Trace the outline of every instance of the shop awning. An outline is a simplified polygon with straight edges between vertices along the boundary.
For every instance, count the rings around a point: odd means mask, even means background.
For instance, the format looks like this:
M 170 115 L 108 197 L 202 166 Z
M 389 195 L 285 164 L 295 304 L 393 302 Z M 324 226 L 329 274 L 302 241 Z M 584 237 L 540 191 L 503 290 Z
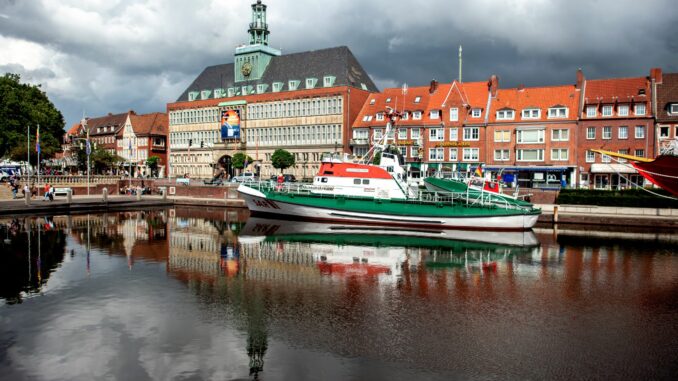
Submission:
M 411 162 L 406 164 L 409 164 L 411 168 L 415 168 L 420 169 L 421 167 L 421 163 L 419 162 Z
M 561 166 L 487 166 L 483 168 L 486 171 L 500 171 L 502 170 L 506 172 L 564 172 L 569 170 L 569 167 Z
M 638 172 L 629 164 L 608 164 L 592 164 L 590 172 L 593 173 L 623 173 L 627 174 L 636 173 Z
M 439 163 L 428 163 L 428 169 L 438 169 L 439 167 Z

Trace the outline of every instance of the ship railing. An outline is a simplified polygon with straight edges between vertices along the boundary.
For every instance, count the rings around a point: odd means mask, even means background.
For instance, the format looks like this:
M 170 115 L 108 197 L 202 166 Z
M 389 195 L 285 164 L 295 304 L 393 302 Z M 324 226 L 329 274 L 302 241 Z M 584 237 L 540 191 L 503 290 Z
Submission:
M 420 191 L 416 197 L 407 200 L 423 203 L 446 205 L 460 204 L 482 207 L 491 206 L 506 209 L 528 210 L 530 207 L 514 204 L 505 199 L 494 197 L 488 192 L 482 192 L 478 194 L 468 194 L 464 192 L 450 192 Z M 313 195 L 319 197 L 334 198 L 347 197 L 347 196 L 320 192 L 312 192 L 318 185 L 313 185 L 301 183 L 284 183 L 280 184 L 268 181 L 254 182 L 247 184 L 256 189 L 298 195 Z M 348 196 L 351 197 L 364 198 L 360 196 Z

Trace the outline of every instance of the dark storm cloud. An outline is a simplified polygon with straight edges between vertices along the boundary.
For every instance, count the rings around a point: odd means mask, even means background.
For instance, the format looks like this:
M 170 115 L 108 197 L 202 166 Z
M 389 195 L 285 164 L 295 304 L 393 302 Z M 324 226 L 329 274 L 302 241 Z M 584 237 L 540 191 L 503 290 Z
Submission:
M 457 49 L 463 44 L 463 81 L 486 81 L 492 73 L 499 75 L 502 88 L 524 84 L 529 86 L 574 83 L 576 69 L 581 67 L 588 78 L 639 76 L 647 75 L 651 67 L 661 67 L 667 72 L 678 72 L 678 43 L 674 36 L 678 15 L 671 0 L 631 1 L 560 1 L 534 0 L 453 2 L 442 0 L 419 2 L 370 1 L 334 2 L 307 0 L 268 0 L 268 19 L 271 45 L 287 53 L 347 45 L 379 86 L 424 85 L 431 80 L 450 81 L 458 76 Z M 251 1 L 110 0 L 22 1 L 0 0 L 0 34 L 1 68 L 15 68 L 33 82 L 41 83 L 55 103 L 63 110 L 69 125 L 81 117 L 83 109 L 89 116 L 134 109 L 140 112 L 164 110 L 166 103 L 175 99 L 205 66 L 232 62 L 234 47 L 247 41 Z

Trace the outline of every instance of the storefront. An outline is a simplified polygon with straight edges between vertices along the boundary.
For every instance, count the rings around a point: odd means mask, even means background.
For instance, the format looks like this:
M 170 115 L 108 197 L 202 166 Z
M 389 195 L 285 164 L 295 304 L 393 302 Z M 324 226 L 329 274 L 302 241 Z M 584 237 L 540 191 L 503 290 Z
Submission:
M 575 178 L 575 168 L 560 166 L 486 166 L 485 173 L 489 173 L 490 178 L 494 178 L 498 175 L 501 175 L 503 181 L 510 187 L 532 188 L 549 189 L 559 189 L 572 185 Z

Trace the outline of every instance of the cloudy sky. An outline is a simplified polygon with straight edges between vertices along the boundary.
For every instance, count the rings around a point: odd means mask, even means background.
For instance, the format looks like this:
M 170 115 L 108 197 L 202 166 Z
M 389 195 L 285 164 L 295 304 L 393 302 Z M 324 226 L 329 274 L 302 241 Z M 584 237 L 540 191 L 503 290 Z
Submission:
M 432 79 L 450 81 L 458 76 L 457 51 L 461 43 L 464 52 L 463 81 L 485 80 L 492 74 L 500 75 L 500 87 L 527 86 L 574 83 L 576 68 L 582 67 L 587 78 L 645 76 L 651 67 L 660 67 L 666 72 L 678 72 L 678 11 L 673 0 L 481 0 L 467 1 L 435 0 L 425 1 L 372 0 L 368 1 L 267 0 L 271 45 L 288 53 L 345 45 L 350 48 L 380 88 L 398 86 L 404 82 L 412 86 L 423 85 Z M 167 103 L 175 100 L 205 66 L 232 62 L 235 47 L 246 42 L 252 0 L 0 0 L 0 72 L 20 73 L 24 80 L 40 84 L 64 115 L 68 126 L 80 119 L 82 115 L 95 116 L 134 109 L 138 112 L 164 111 Z

